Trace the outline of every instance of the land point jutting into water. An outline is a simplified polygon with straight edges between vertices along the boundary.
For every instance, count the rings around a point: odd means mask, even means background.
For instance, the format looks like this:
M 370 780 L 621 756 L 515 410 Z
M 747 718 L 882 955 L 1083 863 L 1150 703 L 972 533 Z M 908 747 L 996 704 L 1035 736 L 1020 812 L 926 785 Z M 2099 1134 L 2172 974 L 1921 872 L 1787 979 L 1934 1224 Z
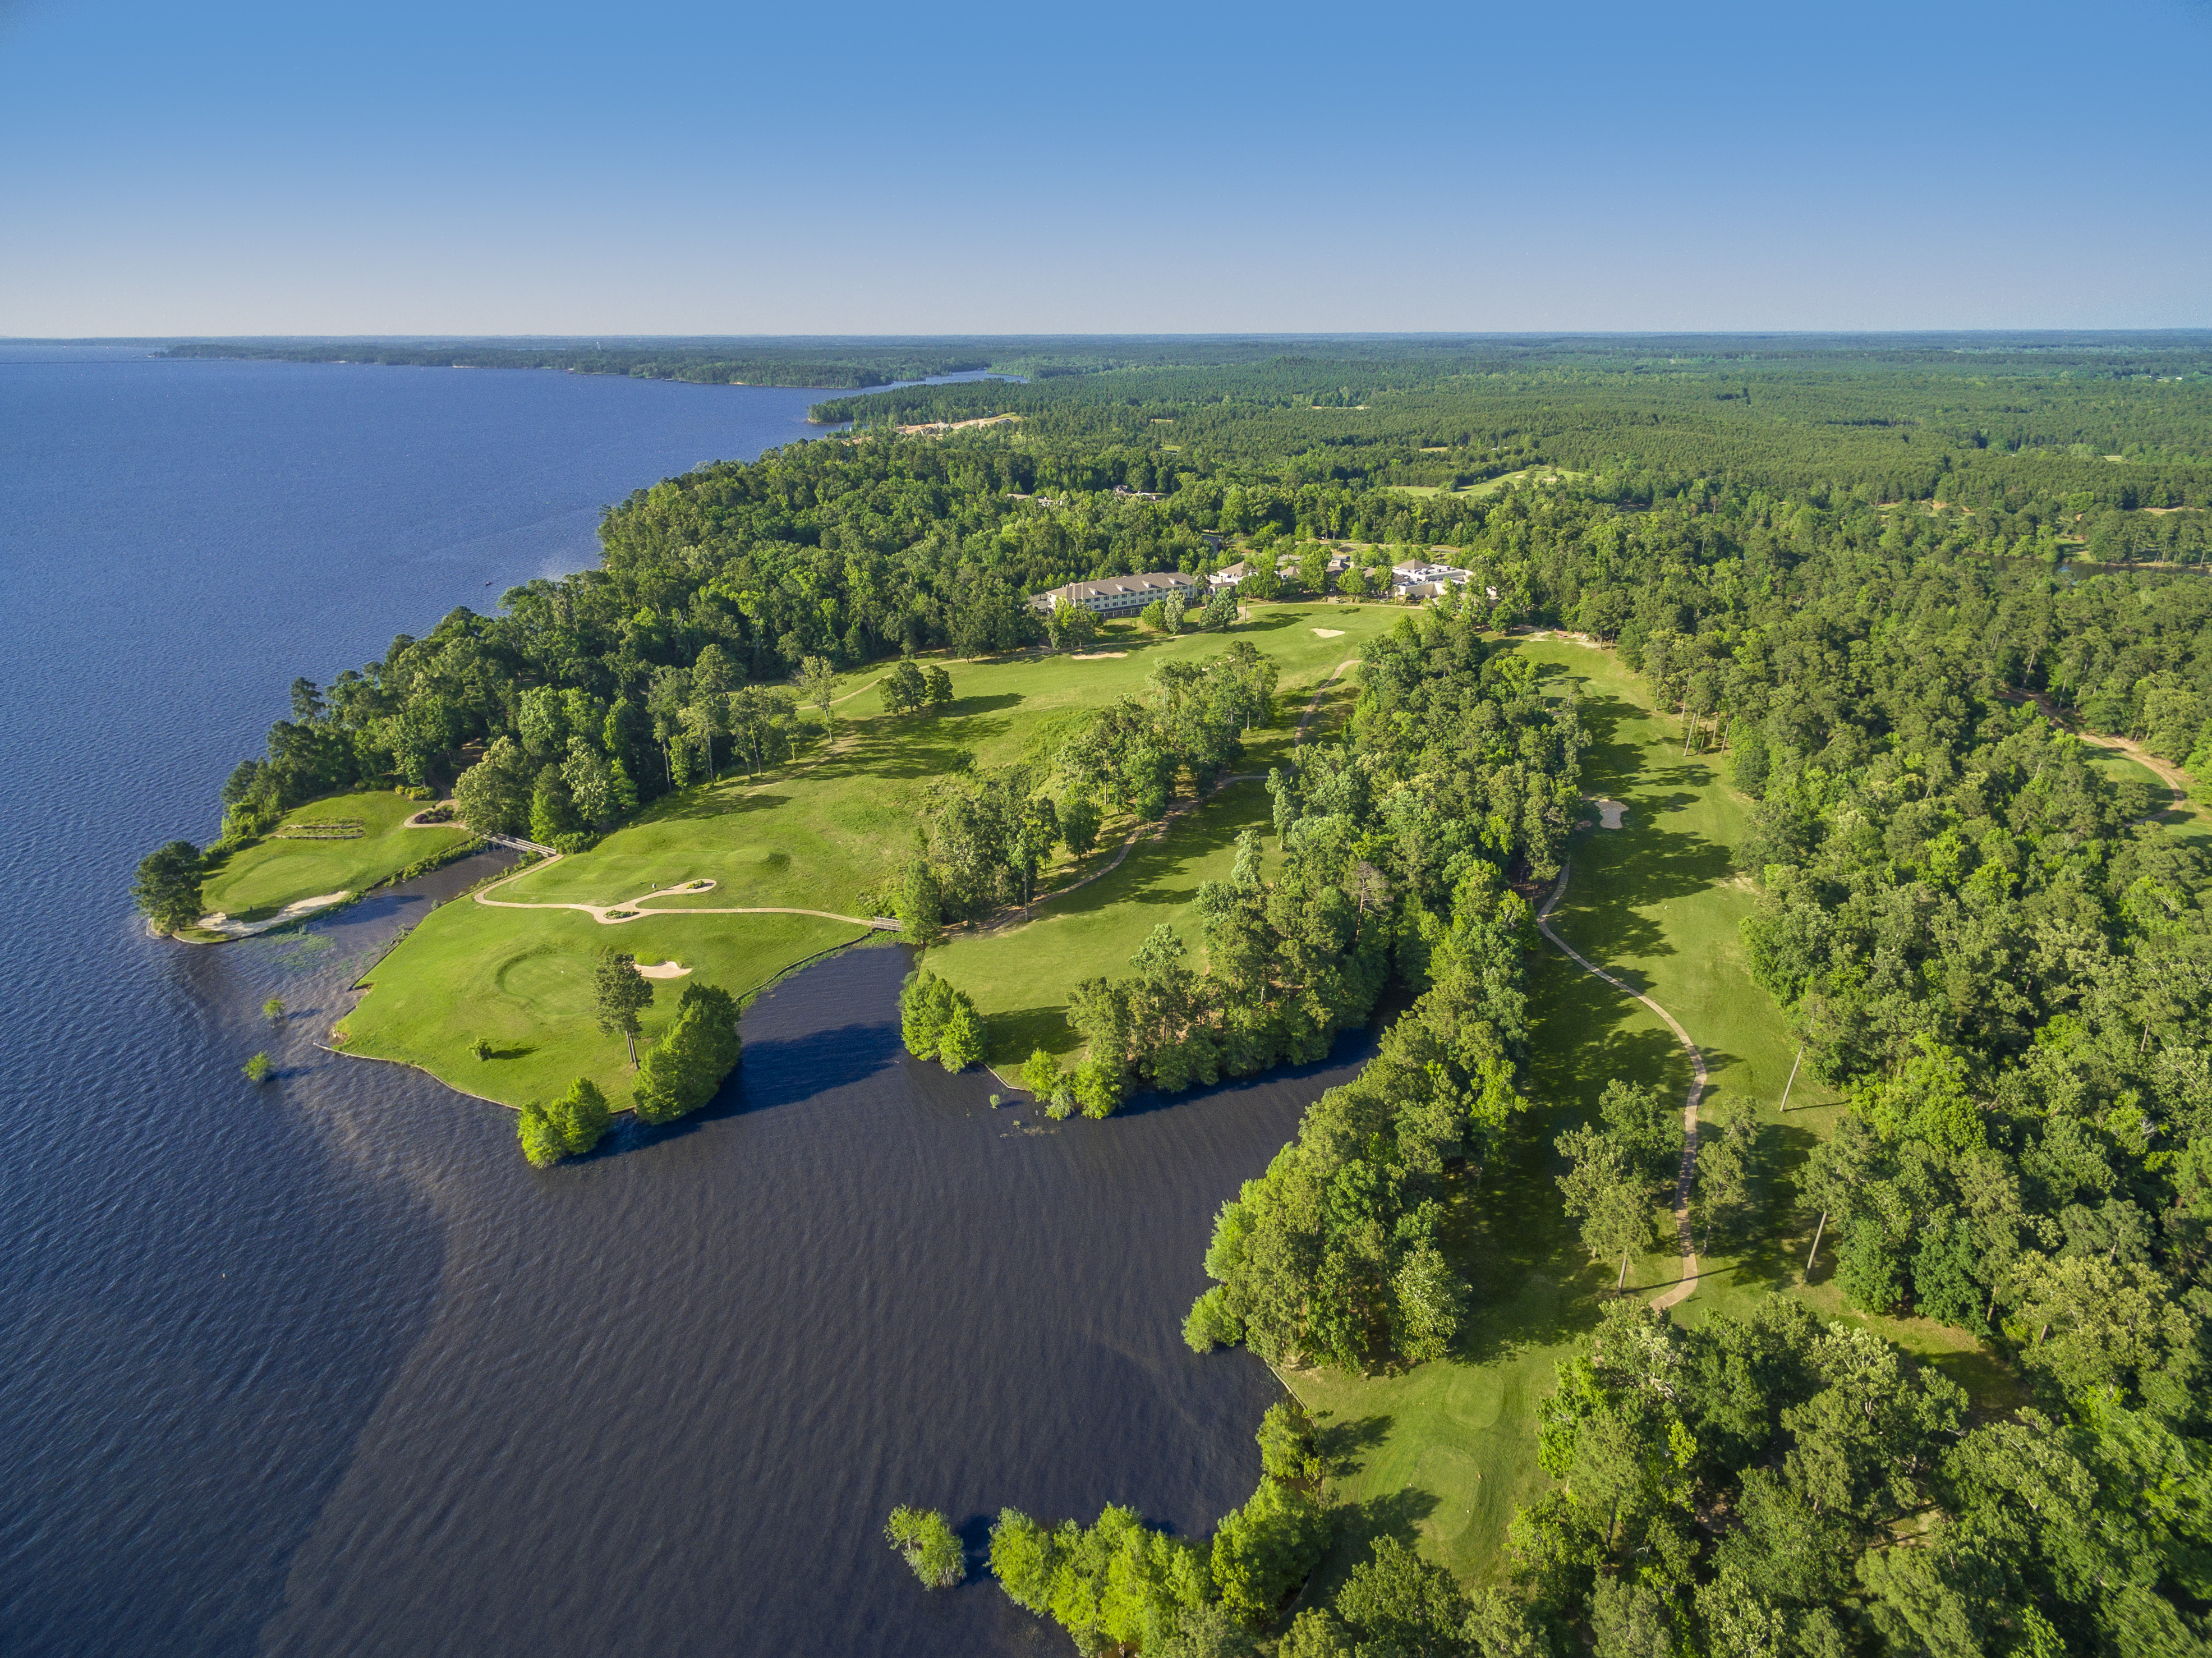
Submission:
M 514 859 L 430 911 L 362 974 L 325 1039 L 339 1054 L 405 1063 L 514 1113 L 522 1151 L 556 1183 L 626 1110 L 648 1128 L 699 1110 L 741 1066 L 744 1009 L 799 968 L 851 948 L 909 951 L 896 1017 L 909 1060 L 988 1077 L 1009 1133 L 1114 1135 L 1119 1115 L 1373 1045 L 1259 1176 L 1223 1192 L 1195 1303 L 1160 1309 L 1196 1351 L 1243 1345 L 1280 1379 L 1252 1496 L 1206 1534 L 1170 1533 L 1142 1513 L 949 1515 L 916 1490 L 887 1519 L 917 1597 L 981 1575 L 1089 1651 L 1357 1653 L 2194 1651 L 2212 1589 L 2212 1459 L 2203 1405 L 2212 1145 L 2212 940 L 2197 780 L 2212 771 L 2212 595 L 2201 574 L 2212 478 L 2212 343 L 2163 338 L 1957 354 L 1927 341 L 1652 359 L 1638 342 L 1561 343 L 1536 357 L 1346 343 L 1324 367 L 1204 345 L 1141 368 L 1060 353 L 1060 374 L 840 397 L 813 412 L 844 432 L 641 488 L 605 515 L 598 568 L 517 586 L 328 680 L 296 678 L 289 715 L 222 786 L 222 836 L 149 855 L 137 890 L 154 926 L 199 943 L 255 936 L 491 844 Z

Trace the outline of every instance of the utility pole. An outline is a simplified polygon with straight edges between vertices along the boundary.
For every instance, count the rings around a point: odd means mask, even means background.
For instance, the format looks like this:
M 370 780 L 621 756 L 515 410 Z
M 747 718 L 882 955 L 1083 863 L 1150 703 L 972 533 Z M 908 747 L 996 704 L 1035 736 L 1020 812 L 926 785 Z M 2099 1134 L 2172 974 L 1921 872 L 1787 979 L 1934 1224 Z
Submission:
M 1823 1211 L 1820 1218 L 1811 1250 L 1808 1254 L 1806 1273 L 1808 1281 L 1825 1228 L 1826 1212 Z
M 1801 1044 L 1788 1079 L 1779 1111 L 1784 1114 L 1789 1109 L 1788 1099 L 1801 1063 L 1804 1049 Z

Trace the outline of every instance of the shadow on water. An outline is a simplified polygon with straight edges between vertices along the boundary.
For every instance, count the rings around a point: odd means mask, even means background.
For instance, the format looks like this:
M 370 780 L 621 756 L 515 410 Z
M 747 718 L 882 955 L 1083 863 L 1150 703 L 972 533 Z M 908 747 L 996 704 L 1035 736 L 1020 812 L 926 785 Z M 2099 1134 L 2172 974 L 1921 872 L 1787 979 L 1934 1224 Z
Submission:
M 383 1360 L 351 1380 L 361 1398 L 281 1556 L 258 1642 L 266 1652 L 720 1653 L 737 1628 L 750 1649 L 795 1655 L 1022 1653 L 1056 1649 L 1060 1636 L 1014 1609 L 987 1579 L 949 1595 L 926 1595 L 879 1537 L 884 1514 L 903 1501 L 948 1510 L 980 1570 L 992 1516 L 1009 1504 L 1051 1521 L 1125 1502 L 1164 1528 L 1201 1536 L 1257 1483 L 1256 1425 L 1279 1387 L 1248 1354 L 1191 1355 L 1179 1337 L 1216 1209 L 1289 1139 L 1305 1105 L 1365 1060 L 1372 1037 L 1350 1032 L 1327 1062 L 1174 1096 L 1140 1094 L 1109 1122 L 1067 1121 L 1033 1133 L 1030 1110 L 992 1110 L 988 1073 L 947 1074 L 900 1051 L 895 1002 L 908 952 L 879 948 L 836 955 L 767 990 L 747 1011 L 743 1066 L 706 1111 L 668 1128 L 621 1128 L 600 1154 L 540 1172 L 521 1163 L 507 1113 L 453 1096 L 414 1073 L 307 1050 L 307 1075 L 267 1104 L 311 1119 L 345 1164 L 366 1159 L 417 1199 L 417 1230 L 437 1250 L 401 1283 L 386 1285 L 376 1249 L 291 1263 L 374 1308 Z M 338 1008 L 348 970 L 376 947 L 362 907 L 337 918 L 300 1005 Z M 591 1561 L 590 1572 L 544 1577 L 516 1561 Z M 1358 1523 L 1400 1533 L 1419 1516 L 1377 1508 Z M 264 993 L 259 982 L 206 993 L 236 1006 Z M 303 1043 L 328 1018 L 293 1016 L 285 1035 Z M 362 1356 L 343 1342 L 316 1351 L 321 1367 Z M 457 891 L 479 872 L 463 865 L 441 873 Z M 1343 1436 L 1343 1455 L 1370 1442 L 1371 1429 Z M 416 914 L 399 894 L 386 925 Z

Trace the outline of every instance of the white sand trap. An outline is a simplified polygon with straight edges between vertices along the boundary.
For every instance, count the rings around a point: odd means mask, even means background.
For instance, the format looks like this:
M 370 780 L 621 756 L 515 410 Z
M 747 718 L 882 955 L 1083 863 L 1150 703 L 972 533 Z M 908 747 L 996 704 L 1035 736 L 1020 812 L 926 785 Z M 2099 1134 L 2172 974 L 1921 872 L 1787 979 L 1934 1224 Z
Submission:
M 1315 635 L 1321 638 L 1327 639 L 1342 637 L 1345 630 L 1316 627 L 1311 629 Z
M 226 913 L 216 913 L 203 916 L 195 925 L 202 930 L 218 932 L 233 938 L 250 937 L 295 922 L 318 911 L 342 902 L 352 896 L 349 891 L 342 890 L 293 902 L 268 920 L 252 923 L 232 920 Z
M 692 969 L 671 960 L 656 965 L 638 965 L 635 969 L 641 977 L 652 980 L 671 980 L 690 975 Z
M 1617 829 L 1622 828 L 1626 808 L 1623 803 L 1607 799 L 1600 799 L 1595 803 L 1597 807 L 1601 826 L 1607 829 Z
M 1074 653 L 1071 659 L 1080 661 L 1126 658 L 1129 653 L 1126 651 L 1113 651 L 1109 652 L 1081 653 Z

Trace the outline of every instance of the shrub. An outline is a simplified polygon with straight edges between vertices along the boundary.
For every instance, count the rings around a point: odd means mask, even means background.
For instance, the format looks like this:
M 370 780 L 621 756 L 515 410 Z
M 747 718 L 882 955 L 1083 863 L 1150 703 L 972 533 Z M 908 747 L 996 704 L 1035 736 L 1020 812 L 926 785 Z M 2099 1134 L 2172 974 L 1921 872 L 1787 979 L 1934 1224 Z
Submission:
M 1126 1096 L 1122 1066 L 1106 1058 L 1096 1057 L 1085 1061 L 1076 1071 L 1073 1082 L 1073 1096 L 1085 1115 L 1095 1119 L 1103 1119 L 1112 1114 Z
M 1021 1076 L 1023 1085 L 1041 1101 L 1048 1100 L 1060 1090 L 1061 1072 L 1057 1060 L 1045 1049 L 1039 1048 L 1035 1049 L 1022 1068 Z
M 927 1588 L 951 1588 L 964 1579 L 966 1568 L 963 1548 L 943 1513 L 902 1505 L 892 1509 L 885 1527 L 886 1538 Z
M 526 1104 L 518 1114 L 517 1133 L 526 1159 L 534 1167 L 546 1167 L 561 1160 L 568 1152 L 564 1138 L 545 1108 L 535 1102 Z
M 963 993 L 954 991 L 953 1002 L 939 1036 L 939 1059 L 947 1072 L 958 1072 L 981 1060 L 986 1050 L 984 1025 L 971 1002 Z
M 1837 1278 L 1844 1297 L 1853 1306 L 1876 1315 L 1890 1315 L 1904 1298 L 1904 1263 L 1894 1243 L 1878 1225 L 1870 1222 L 1857 1224 L 1840 1251 Z
M 241 1067 L 242 1074 L 257 1084 L 263 1083 L 273 1073 L 273 1064 L 266 1051 L 255 1053 Z
M 1328 1516 L 1312 1496 L 1296 1485 L 1264 1477 L 1259 1488 L 1243 1507 L 1222 1518 L 1213 1540 L 1212 1574 L 1225 1606 L 1243 1621 L 1255 1626 L 1264 1624 L 1290 1592 L 1310 1573 L 1327 1546 L 1329 1532 Z

